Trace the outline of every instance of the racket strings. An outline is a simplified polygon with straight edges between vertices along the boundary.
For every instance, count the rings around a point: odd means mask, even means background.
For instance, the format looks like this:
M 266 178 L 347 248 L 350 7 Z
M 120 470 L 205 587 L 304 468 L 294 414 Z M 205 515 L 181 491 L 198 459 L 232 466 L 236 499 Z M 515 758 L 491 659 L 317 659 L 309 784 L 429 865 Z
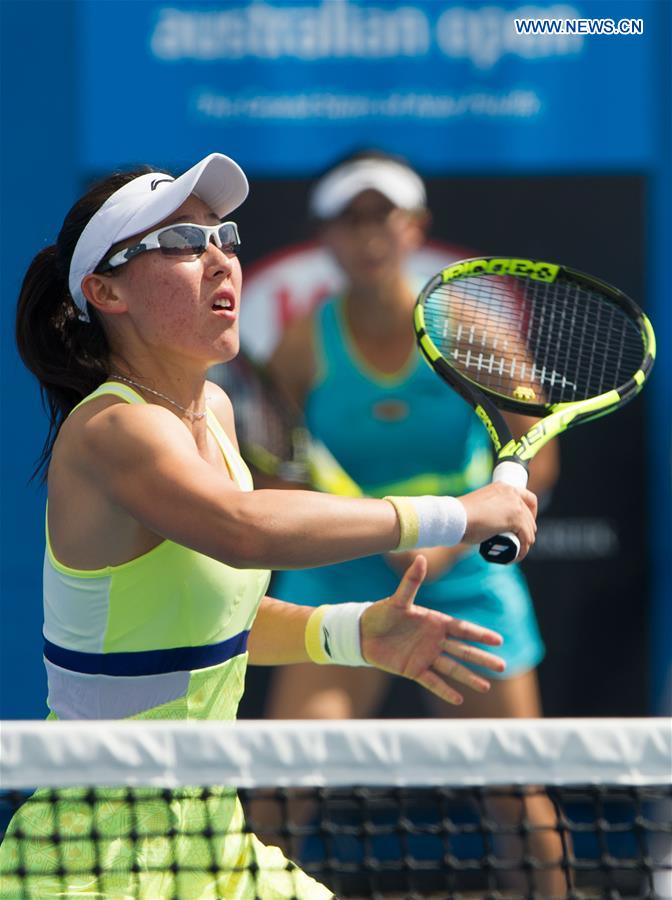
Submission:
M 599 291 L 565 278 L 548 283 L 507 276 L 482 275 L 464 278 L 436 287 L 424 301 L 425 325 L 429 336 L 447 361 L 461 373 L 482 386 L 503 395 L 531 404 L 569 402 L 596 396 L 624 384 L 640 366 L 643 354 L 643 344 L 638 326 L 621 308 Z

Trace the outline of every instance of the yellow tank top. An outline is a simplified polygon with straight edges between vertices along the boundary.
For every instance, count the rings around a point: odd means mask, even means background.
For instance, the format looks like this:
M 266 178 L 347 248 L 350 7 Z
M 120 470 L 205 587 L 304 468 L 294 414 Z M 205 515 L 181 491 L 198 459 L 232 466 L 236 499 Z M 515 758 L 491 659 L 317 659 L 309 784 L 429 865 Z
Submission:
M 50 718 L 234 719 L 243 689 L 247 636 L 270 577 L 269 571 L 239 570 L 167 540 L 147 553 L 124 564 L 93 571 L 76 570 L 60 564 L 52 552 L 48 532 L 44 566 L 45 658 L 49 681 Z M 94 803 L 82 803 L 79 788 L 37 793 L 13 817 L 0 850 L 0 896 L 140 898 L 167 900 L 174 897 L 244 900 L 257 896 L 277 900 L 330 900 L 334 895 L 287 860 L 278 848 L 264 846 L 248 829 L 234 789 L 213 786 L 174 789 L 98 790 Z M 242 490 L 252 490 L 251 475 L 212 412 L 208 410 L 208 425 L 219 445 L 232 476 Z M 145 403 L 141 396 L 120 383 L 106 383 L 83 401 L 111 393 L 130 403 Z M 136 821 L 138 834 L 130 841 L 129 826 Z M 44 838 L 59 833 L 58 843 Z
M 234 719 L 243 687 L 247 637 L 261 598 L 267 589 L 270 573 L 265 570 L 240 570 L 167 539 L 147 553 L 121 565 L 94 570 L 76 570 L 59 563 L 52 550 L 47 527 L 44 569 L 44 653 L 49 685 L 48 704 L 57 718 L 195 718 Z M 232 478 L 242 490 L 252 490 L 251 474 L 211 410 L 207 412 L 208 427 L 218 443 Z M 114 395 L 129 403 L 144 403 L 142 396 L 123 384 L 108 381 L 81 402 L 85 403 L 99 396 Z

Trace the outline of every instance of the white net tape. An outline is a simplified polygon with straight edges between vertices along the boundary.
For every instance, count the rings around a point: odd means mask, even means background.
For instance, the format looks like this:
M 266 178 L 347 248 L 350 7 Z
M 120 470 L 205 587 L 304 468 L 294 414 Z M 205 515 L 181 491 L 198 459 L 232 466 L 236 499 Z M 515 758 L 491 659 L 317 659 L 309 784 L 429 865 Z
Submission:
M 240 787 L 334 787 L 358 784 L 398 786 L 467 786 L 540 784 L 551 785 L 594 784 L 645 786 L 669 785 L 672 781 L 672 718 L 647 719 L 469 720 L 275 721 L 207 722 L 131 721 L 79 722 L 0 722 L 0 786 L 4 789 L 81 785 L 178 786 L 197 784 L 230 785 Z

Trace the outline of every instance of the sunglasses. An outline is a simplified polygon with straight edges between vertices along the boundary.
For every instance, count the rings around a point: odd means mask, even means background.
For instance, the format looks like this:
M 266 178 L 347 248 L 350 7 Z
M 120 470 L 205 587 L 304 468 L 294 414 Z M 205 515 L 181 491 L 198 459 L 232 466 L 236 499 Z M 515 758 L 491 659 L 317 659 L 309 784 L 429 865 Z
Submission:
M 152 250 L 160 250 L 164 256 L 174 257 L 198 256 L 203 255 L 211 239 L 219 249 L 226 253 L 237 253 L 240 247 L 240 239 L 236 223 L 230 221 L 212 226 L 207 226 L 188 223 L 165 226 L 143 237 L 139 243 L 121 250 L 99 266 L 97 271 L 103 273 L 126 263 L 141 253 Z

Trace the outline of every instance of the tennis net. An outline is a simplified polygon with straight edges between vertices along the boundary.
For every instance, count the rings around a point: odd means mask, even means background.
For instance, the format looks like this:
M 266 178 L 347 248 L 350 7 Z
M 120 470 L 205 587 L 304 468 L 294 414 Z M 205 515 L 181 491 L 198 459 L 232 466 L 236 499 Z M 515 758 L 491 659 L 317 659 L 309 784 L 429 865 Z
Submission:
M 173 898 L 325 898 L 329 896 L 371 898 L 667 898 L 672 896 L 672 720 L 661 719 L 501 720 L 397 720 L 334 722 L 6 722 L 0 723 L 0 834 L 8 829 L 0 851 L 0 897 L 62 896 Z M 265 849 L 251 833 L 283 851 Z

